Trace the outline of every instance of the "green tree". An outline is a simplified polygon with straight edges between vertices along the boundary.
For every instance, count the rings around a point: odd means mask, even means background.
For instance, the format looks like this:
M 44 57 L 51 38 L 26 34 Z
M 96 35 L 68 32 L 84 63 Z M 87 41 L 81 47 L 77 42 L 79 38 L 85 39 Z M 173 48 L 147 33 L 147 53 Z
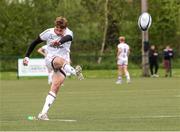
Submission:
M 151 43 L 154 44 L 155 44 L 161 49 L 165 47 L 165 45 L 169 44 L 174 48 L 178 48 L 180 43 L 178 40 L 180 39 L 180 35 L 178 34 L 179 30 L 180 29 L 176 27 L 179 27 L 180 23 L 180 15 L 179 17 L 180 9 L 180 1 L 178 0 L 160 0 L 162 1 L 156 0 L 151 0 L 153 1 L 149 1 L 150 7 L 149 9 L 153 19 L 153 22 L 150 31 L 150 35 Z
M 98 56 L 101 48 L 102 41 L 104 28 L 104 6 L 105 0 L 0 0 L 0 13 L 1 11 L 0 20 L 0 55 L 11 55 L 19 56 L 23 57 L 24 53 L 31 41 L 37 37 L 37 35 L 47 28 L 54 26 L 54 18 L 58 16 L 63 16 L 67 17 L 69 24 L 70 29 L 72 29 L 74 33 L 74 40 L 72 45 L 72 49 L 73 53 L 97 54 Z M 138 56 L 138 59 L 133 59 L 136 63 L 140 60 L 139 56 L 141 56 L 141 32 L 138 28 L 137 23 L 138 18 L 141 12 L 140 0 L 108 0 L 108 23 L 104 54 L 115 54 L 116 46 L 118 42 L 118 37 L 123 34 L 126 38 L 127 42 L 130 46 L 132 51 L 131 55 Z M 156 44 L 161 51 L 165 46 L 167 44 L 171 44 L 176 51 L 176 55 L 178 53 L 180 54 L 180 7 L 180 0 L 149 0 L 148 2 L 149 10 L 148 10 L 152 17 L 152 25 L 149 30 L 149 36 L 150 44 Z M 32 56 L 36 56 L 38 55 L 35 51 Z

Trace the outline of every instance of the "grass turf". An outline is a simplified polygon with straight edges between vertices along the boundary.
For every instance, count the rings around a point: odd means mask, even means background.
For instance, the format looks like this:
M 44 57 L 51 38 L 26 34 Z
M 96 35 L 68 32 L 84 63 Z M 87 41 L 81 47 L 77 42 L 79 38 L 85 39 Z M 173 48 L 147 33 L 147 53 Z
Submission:
M 93 79 L 102 78 L 110 78 L 112 79 L 117 76 L 117 70 L 83 70 L 83 74 L 84 74 L 86 78 L 92 78 L 90 79 L 95 78 Z M 17 72 L 0 72 L 0 79 L 3 80 L 8 80 L 17 79 Z M 130 76 L 134 78 L 138 77 L 142 77 L 142 70 L 140 69 L 129 69 L 130 75 Z M 172 72 L 172 76 L 178 78 L 180 78 L 180 69 L 173 69 Z M 165 73 L 164 69 L 159 69 L 158 73 L 160 77 L 164 77 Z M 48 78 L 46 77 L 24 77 L 20 79 L 26 79 L 43 78 Z
M 115 79 L 87 79 L 80 81 L 73 79 L 67 79 L 65 82 L 65 86 L 61 88 L 56 100 L 49 111 L 49 115 L 50 121 L 31 121 L 27 120 L 28 116 L 33 115 L 37 115 L 41 110 L 44 103 L 44 100 L 49 89 L 47 83 L 47 79 L 37 79 L 4 80 L 1 80 L 0 95 L 0 131 L 30 131 L 69 131 L 73 130 L 78 131 L 93 131 L 126 130 L 133 131 L 131 130 L 141 131 L 139 130 L 148 131 L 152 130 L 161 131 L 169 131 L 180 130 L 180 83 L 179 78 L 132 78 L 132 83 L 130 84 L 123 83 L 122 85 L 115 85 Z M 73 122 L 63 121 L 65 120 L 77 120 Z

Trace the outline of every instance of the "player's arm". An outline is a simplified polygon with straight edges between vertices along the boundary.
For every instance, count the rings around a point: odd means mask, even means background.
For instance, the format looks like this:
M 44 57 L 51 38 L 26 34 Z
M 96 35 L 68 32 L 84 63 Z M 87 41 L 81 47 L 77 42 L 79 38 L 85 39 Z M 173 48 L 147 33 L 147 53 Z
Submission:
M 129 56 L 131 52 L 129 47 L 128 52 L 128 56 Z
M 43 42 L 39 36 L 37 36 L 39 37 L 35 39 L 29 46 L 26 52 L 25 57 L 23 61 L 23 65 L 28 65 L 29 57 L 32 52 L 36 46 L 42 42 Z
M 65 43 L 73 40 L 73 37 L 70 35 L 65 35 L 67 36 L 63 36 L 60 41 L 55 41 L 54 40 L 53 45 L 61 45 Z
M 117 57 L 116 57 L 118 60 L 118 56 L 119 56 L 121 52 L 121 48 L 117 48 Z
M 67 35 L 63 37 L 62 37 L 60 41 L 58 42 L 61 44 L 63 44 L 69 41 L 72 41 L 72 36 L 71 35 Z
M 45 57 L 46 57 L 46 55 L 45 50 L 41 47 L 36 51 L 39 53 Z

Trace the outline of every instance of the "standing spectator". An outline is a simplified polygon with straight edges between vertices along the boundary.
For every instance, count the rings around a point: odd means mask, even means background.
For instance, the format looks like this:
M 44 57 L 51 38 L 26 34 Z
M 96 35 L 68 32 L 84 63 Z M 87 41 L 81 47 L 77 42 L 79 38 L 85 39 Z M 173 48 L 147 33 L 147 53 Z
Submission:
M 128 57 L 130 53 L 130 49 L 128 44 L 125 43 L 125 38 L 124 36 L 120 36 L 119 38 L 119 42 L 120 42 L 117 47 L 117 59 L 118 75 L 118 81 L 117 79 L 116 84 L 121 84 L 122 82 L 122 75 L 125 74 L 127 81 L 127 83 L 130 83 L 130 76 L 128 70 Z
M 171 76 L 170 77 L 172 76 L 172 68 L 171 59 L 173 58 L 174 52 L 173 54 L 173 50 L 168 44 L 165 49 L 163 51 L 163 60 L 165 71 L 165 77 Z
M 158 53 L 156 48 L 155 45 L 151 45 L 149 52 L 149 61 L 150 67 L 151 77 L 159 77 L 159 75 L 157 74 L 159 66 L 158 65 Z

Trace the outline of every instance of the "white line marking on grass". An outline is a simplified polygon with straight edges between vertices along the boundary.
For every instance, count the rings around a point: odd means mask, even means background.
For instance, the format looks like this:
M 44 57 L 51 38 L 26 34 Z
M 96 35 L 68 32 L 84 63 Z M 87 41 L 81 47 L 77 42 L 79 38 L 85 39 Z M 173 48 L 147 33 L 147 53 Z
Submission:
M 5 121 L 1 120 L 0 121 L 1 123 L 10 122 L 18 122 L 14 120 L 9 121 L 11 120 L 3 120 Z
M 63 119 L 51 119 L 46 121 L 53 121 L 66 122 L 76 122 L 77 120 Z M 0 122 L 3 122 L 1 123 L 6 122 L 14 122 L 23 121 L 21 120 L 15 120 L 17 121 L 13 120 L 0 120 Z M 45 121 L 43 120 L 33 119 L 35 120 L 30 120 L 33 121 Z
M 123 117 L 121 118 L 128 119 L 126 118 L 133 119 L 141 119 L 145 118 L 143 119 L 148 118 L 180 118 L 180 115 L 157 115 L 153 116 L 135 116 L 127 117 Z
M 50 119 L 47 121 L 53 121 L 66 122 L 76 122 L 78 120 L 66 119 Z M 38 120 L 38 119 L 36 120 L 41 121 L 43 120 Z
M 117 117 L 116 120 L 117 118 L 122 119 L 148 119 L 155 118 L 153 119 L 158 118 L 156 119 L 161 118 L 180 118 L 180 115 L 154 115 L 152 116 L 131 116 L 127 117 L 129 116 L 125 117 Z M 65 122 L 75 122 L 78 120 L 66 119 L 51 119 L 46 122 L 50 121 L 54 121 Z M 13 120 L 0 120 L 0 123 L 11 122 L 18 122 L 23 120 L 15 120 L 17 121 Z M 42 120 L 31 120 L 34 121 L 44 121 Z

